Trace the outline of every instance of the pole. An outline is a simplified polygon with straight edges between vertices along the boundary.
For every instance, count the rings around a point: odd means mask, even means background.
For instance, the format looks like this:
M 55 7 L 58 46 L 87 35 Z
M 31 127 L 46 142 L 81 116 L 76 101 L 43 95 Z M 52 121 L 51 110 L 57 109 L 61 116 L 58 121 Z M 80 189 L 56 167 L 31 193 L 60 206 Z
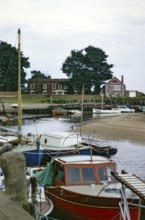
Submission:
M 82 99 L 81 112 L 81 117 L 80 130 L 80 135 L 81 137 L 82 129 L 83 115 L 83 110 L 85 109 L 83 109 L 84 95 L 84 84 L 83 82 L 82 89 Z
M 20 144 L 21 140 L 21 134 L 22 136 L 21 127 L 21 51 L 20 38 L 21 32 L 19 28 L 18 31 L 18 141 Z

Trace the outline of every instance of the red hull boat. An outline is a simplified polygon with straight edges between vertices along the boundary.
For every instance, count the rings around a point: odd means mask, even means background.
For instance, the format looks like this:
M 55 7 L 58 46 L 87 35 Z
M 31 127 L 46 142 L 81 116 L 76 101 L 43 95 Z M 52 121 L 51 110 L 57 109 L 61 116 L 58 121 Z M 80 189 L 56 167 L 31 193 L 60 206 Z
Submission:
M 94 156 L 75 155 L 71 156 L 68 156 L 56 158 L 53 163 L 51 162 L 49 167 L 41 174 L 37 175 L 38 182 L 44 175 L 46 180 L 42 182 L 45 186 L 45 193 L 48 198 L 50 198 L 54 205 L 54 209 L 52 215 L 57 213 L 57 217 L 56 215 L 53 216 L 62 220 L 66 219 L 77 220 L 118 220 L 122 219 L 120 213 L 120 209 L 119 204 L 121 200 L 122 184 L 113 177 L 111 173 L 116 173 L 116 164 L 111 160 L 107 158 L 100 156 Z M 139 198 L 135 193 L 128 188 L 126 188 L 125 191 L 127 201 L 130 203 L 129 207 L 128 214 L 131 220 L 138 220 L 138 210 Z M 51 176 L 50 174 L 47 170 L 51 171 Z

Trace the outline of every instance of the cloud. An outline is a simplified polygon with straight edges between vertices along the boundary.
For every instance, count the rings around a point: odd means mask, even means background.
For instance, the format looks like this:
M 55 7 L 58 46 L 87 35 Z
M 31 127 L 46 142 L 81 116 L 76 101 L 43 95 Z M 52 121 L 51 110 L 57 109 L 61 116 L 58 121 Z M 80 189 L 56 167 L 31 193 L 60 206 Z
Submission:
M 66 75 L 61 72 L 61 67 L 63 62 L 73 49 L 82 49 L 90 45 L 103 49 L 109 57 L 107 62 L 115 64 L 113 70 L 115 75 L 119 77 L 124 73 L 127 87 L 145 92 L 145 88 L 142 80 L 144 73 L 145 66 L 144 61 L 145 53 L 144 49 L 145 45 L 145 0 L 60 0 L 27 0 L 23 1 L 13 0 L 6 0 L 1 2 L 0 15 L 0 26 L 1 40 L 8 42 L 15 46 L 17 38 L 16 36 L 18 28 L 21 28 L 22 34 L 22 48 L 24 52 L 24 55 L 30 58 L 31 66 L 30 71 L 36 69 L 41 71 L 48 72 L 54 77 L 63 77 Z

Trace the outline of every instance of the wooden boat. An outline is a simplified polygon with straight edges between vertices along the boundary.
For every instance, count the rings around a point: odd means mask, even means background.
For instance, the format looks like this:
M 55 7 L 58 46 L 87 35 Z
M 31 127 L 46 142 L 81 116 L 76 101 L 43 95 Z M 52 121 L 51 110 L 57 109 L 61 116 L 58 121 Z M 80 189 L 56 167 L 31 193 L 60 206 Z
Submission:
M 117 181 L 114 178 L 111 174 L 112 172 L 116 173 L 116 164 L 112 160 L 99 156 L 91 156 L 77 155 L 73 156 L 58 157 L 54 159 L 56 160 L 50 162 L 49 166 L 35 177 L 39 182 L 45 186 L 45 192 L 46 196 L 50 198 L 54 205 L 54 209 L 51 215 L 56 218 L 59 216 L 60 219 L 83 220 L 109 220 L 111 219 L 120 220 L 120 212 L 119 203 L 121 199 L 121 195 L 122 185 Z M 125 190 L 128 202 L 132 202 L 133 205 L 129 206 L 130 215 L 132 220 L 137 220 L 138 211 L 136 206 L 132 206 L 139 203 L 139 199 L 131 190 L 126 188 Z M 43 175 L 45 178 L 42 180 Z
M 54 116 L 57 115 L 67 115 L 68 112 L 69 111 L 62 108 L 54 108 L 53 110 L 52 108 L 52 113 Z
M 40 143 L 44 150 L 44 158 L 42 163 L 46 163 L 51 160 L 52 157 L 67 155 L 90 155 L 90 147 L 93 155 L 100 155 L 108 157 L 110 157 L 116 154 L 117 152 L 117 148 L 113 148 L 109 146 L 101 147 L 85 142 L 85 139 L 83 143 L 81 136 L 80 135 L 80 134 L 75 133 L 63 132 L 57 132 L 53 133 L 47 133 L 41 134 Z
M 101 109 L 93 108 L 93 113 L 96 114 L 120 114 L 121 112 L 121 110 L 119 109 Z

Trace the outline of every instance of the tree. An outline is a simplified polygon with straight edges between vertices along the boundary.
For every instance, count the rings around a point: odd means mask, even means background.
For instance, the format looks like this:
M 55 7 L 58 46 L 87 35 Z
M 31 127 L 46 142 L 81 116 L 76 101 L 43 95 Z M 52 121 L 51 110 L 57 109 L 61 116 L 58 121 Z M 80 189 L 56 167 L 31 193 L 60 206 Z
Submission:
M 0 41 L 0 82 L 1 90 L 6 91 L 17 91 L 18 89 L 18 50 L 14 47 L 13 47 L 9 44 L 5 43 L 7 42 Z M 26 58 L 24 57 L 22 51 L 21 54 L 21 84 L 22 86 L 27 82 L 25 68 L 29 68 L 30 66 L 30 64 L 28 60 L 30 58 Z
M 35 70 L 33 70 L 32 72 L 31 70 L 31 75 L 32 75 L 31 79 L 37 79 L 37 78 L 41 79 L 48 78 L 47 76 L 39 71 Z
M 85 93 L 91 94 L 92 89 L 93 87 L 94 93 L 99 94 L 101 85 L 107 80 L 111 79 L 113 75 L 112 74 L 111 68 L 113 67 L 113 64 L 108 64 L 107 61 L 107 57 L 108 57 L 102 49 L 96 48 L 92 46 L 88 46 L 88 47 L 79 51 L 73 50 L 71 51 L 71 55 L 67 57 L 63 64 L 62 65 L 62 71 L 69 77 L 70 81 L 75 88 L 81 90 L 84 83 L 85 87 Z

